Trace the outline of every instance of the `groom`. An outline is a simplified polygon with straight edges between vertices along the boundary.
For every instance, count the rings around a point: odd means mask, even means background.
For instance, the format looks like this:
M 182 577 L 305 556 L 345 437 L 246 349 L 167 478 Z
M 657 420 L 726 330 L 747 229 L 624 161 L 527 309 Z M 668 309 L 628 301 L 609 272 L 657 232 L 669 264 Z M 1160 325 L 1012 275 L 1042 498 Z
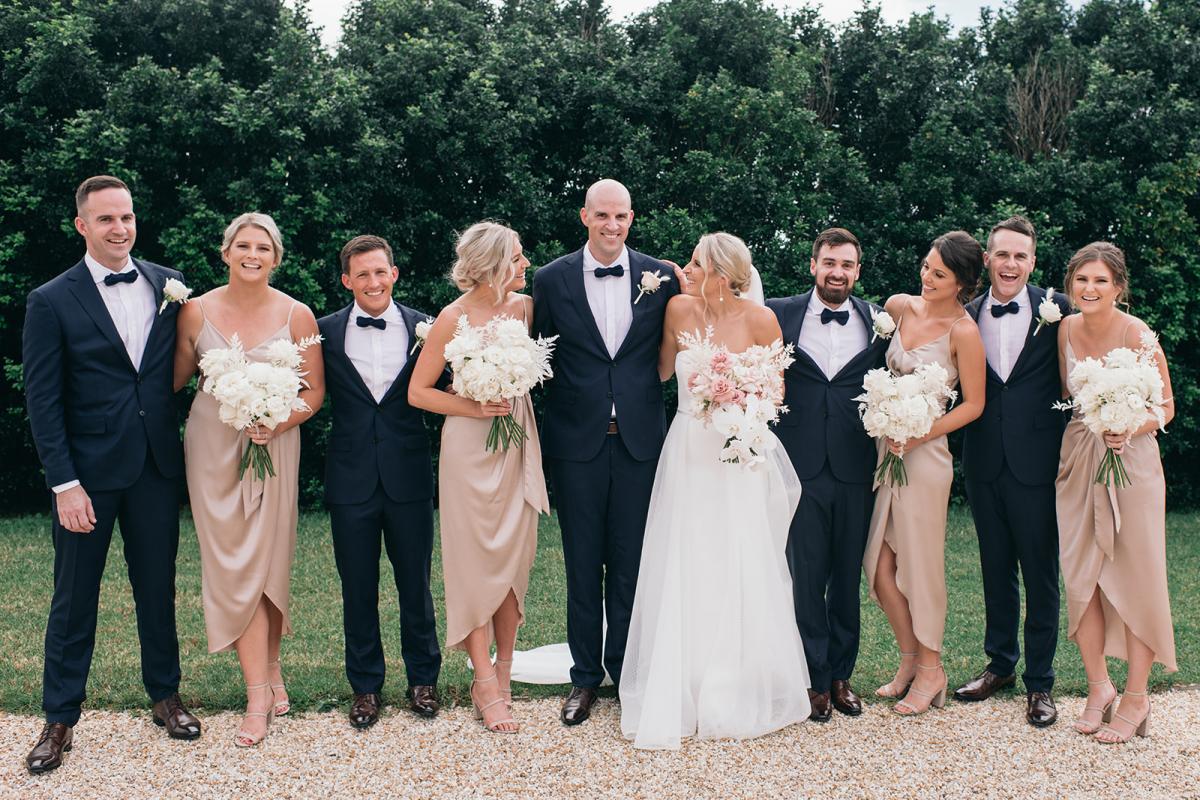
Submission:
M 589 187 L 580 217 L 589 234 L 586 246 L 535 271 L 533 279 L 534 335 L 559 336 L 553 363 L 554 377 L 548 381 L 541 442 L 545 466 L 555 494 L 566 565 L 568 641 L 573 661 L 571 691 L 562 708 L 561 721 L 572 726 L 587 720 L 606 671 L 619 684 L 638 574 L 643 534 L 659 455 L 665 434 L 664 404 L 657 366 L 666 302 L 680 290 L 668 265 L 624 246 L 634 216 L 629 191 L 615 180 L 602 180 Z M 638 297 L 642 276 L 657 274 L 666 279 L 659 288 Z M 607 616 L 607 637 L 602 631 Z
M 129 256 L 137 235 L 130 189 L 115 176 L 94 176 L 77 187 L 75 228 L 87 243 L 83 260 L 29 294 L 22 342 L 27 411 L 35 445 L 53 496 L 54 591 L 45 638 L 43 703 L 47 723 L 25 763 L 34 774 L 56 770 L 73 741 L 73 727 L 79 719 L 95 642 L 100 583 L 115 525 L 118 521 L 135 604 L 143 684 L 153 703 L 152 720 L 176 739 L 197 739 L 201 724 L 183 705 L 178 694 L 180 671 L 175 619 L 175 564 L 179 533 L 179 481 L 184 466 L 172 383 L 178 303 L 164 303 L 164 285 L 169 278 L 181 279 L 181 273 Z
M 986 668 L 954 692 L 959 701 L 981 701 L 1015 682 L 1014 672 L 1020 653 L 1017 630 L 1020 619 L 1018 564 L 1026 593 L 1024 684 L 1027 692 L 1026 720 L 1041 728 L 1055 723 L 1057 713 L 1052 693 L 1059 618 L 1058 541 L 1054 486 L 1064 425 L 1063 415 L 1051 407 L 1061 396 L 1056 325 L 1048 325 L 1036 335 L 1044 290 L 1027 284 L 1036 262 L 1036 232 L 1026 218 L 1016 215 L 995 225 L 989 234 L 985 259 L 992 288 L 966 306 L 978 325 L 987 355 L 986 406 L 980 418 L 964 428 L 963 465 L 966 488 L 979 541 L 986 616 L 984 648 L 990 660 Z M 1063 317 L 1070 311 L 1066 299 L 1059 295 L 1052 298 Z
M 393 301 L 392 292 L 398 273 L 389 244 L 381 237 L 365 235 L 352 238 L 340 251 L 341 283 L 353 293 L 354 302 L 317 322 L 323 338 L 327 389 L 332 402 L 333 425 L 327 448 L 325 498 L 329 511 L 335 559 L 342 585 L 346 673 L 354 694 L 348 719 L 354 728 L 367 728 L 378 722 L 385 671 L 378 608 L 381 539 L 386 548 L 399 598 L 401 622 L 401 648 L 409 685 L 409 708 L 422 717 L 434 717 L 440 708 L 435 693 L 441 662 L 430 583 L 433 530 L 433 485 L 430 447 L 421 412 L 408 404 L 408 385 L 415 359 L 415 325 L 427 316 Z
M 852 717 L 862 713 L 862 703 L 848 683 L 858 655 L 860 623 L 859 584 L 872 504 L 872 483 L 876 451 L 859 418 L 854 397 L 862 392 L 864 373 L 882 365 L 887 341 L 873 335 L 872 306 L 851 294 L 861 270 L 861 247 L 856 237 L 846 229 L 831 228 L 821 232 L 814 242 L 810 266 L 815 288 L 802 295 L 766 301 L 779 320 L 785 342 L 796 345 L 796 360 L 785 372 L 785 403 L 789 410 L 775 428 L 802 483 L 803 493 L 789 532 L 787 556 L 792 575 L 796 620 L 802 636 L 810 678 L 810 720 L 827 722 L 834 708 Z

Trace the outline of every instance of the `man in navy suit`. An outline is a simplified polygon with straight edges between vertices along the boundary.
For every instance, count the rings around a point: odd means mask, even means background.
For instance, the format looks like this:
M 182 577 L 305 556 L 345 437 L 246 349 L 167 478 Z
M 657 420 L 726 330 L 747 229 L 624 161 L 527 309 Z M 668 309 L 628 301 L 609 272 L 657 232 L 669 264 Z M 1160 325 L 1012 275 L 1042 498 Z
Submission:
M 418 341 L 414 327 L 427 316 L 392 300 L 392 290 L 398 275 L 390 245 L 381 237 L 365 235 L 349 240 L 340 253 L 342 284 L 354 294 L 354 302 L 317 322 L 323 338 L 327 390 L 332 401 L 333 425 L 327 448 L 325 498 L 329 509 L 335 558 L 342 584 L 346 672 L 355 696 L 348 717 L 355 728 L 368 728 L 378 720 L 385 669 L 378 614 L 379 561 L 382 540 L 393 568 L 401 615 L 401 649 L 407 673 L 409 707 L 420 716 L 434 717 L 439 709 L 435 691 L 441 663 L 430 584 L 433 531 L 433 487 L 430 445 L 421 412 L 407 403 L 408 389 Z
M 876 449 L 860 422 L 854 397 L 862 392 L 864 373 L 882 364 L 887 341 L 873 335 L 873 313 L 879 310 L 851 294 L 861 269 L 861 248 L 856 236 L 842 228 L 824 230 L 814 242 L 810 267 L 815 287 L 803 295 L 766 301 L 778 318 L 785 342 L 796 345 L 796 360 L 785 372 L 785 403 L 789 409 L 775 428 L 802 482 L 803 493 L 789 533 L 787 556 L 792 575 L 796 619 L 805 649 L 810 679 L 811 720 L 829 721 L 833 707 L 850 716 L 861 715 L 862 705 L 849 683 L 858 655 L 860 623 L 859 584 L 871 510 Z
M 1059 619 L 1058 542 L 1054 486 L 1065 419 L 1052 405 L 1061 398 L 1056 325 L 1039 326 L 1039 308 L 1047 292 L 1027 283 L 1036 262 L 1036 233 L 1031 222 L 1016 215 L 995 225 L 989 234 L 985 259 L 991 285 L 989 292 L 974 299 L 966 308 L 979 327 L 987 358 L 986 405 L 980 418 L 965 428 L 963 446 L 964 477 L 980 547 L 986 618 L 984 648 L 990 660 L 984 670 L 954 692 L 957 700 L 978 701 L 1015 682 L 1014 672 L 1019 657 L 1018 626 L 1020 619 L 1018 564 L 1026 592 L 1024 684 L 1027 692 L 1026 721 L 1039 728 L 1051 725 L 1058 718 L 1052 694 Z M 1053 297 L 1062 316 L 1070 312 L 1064 296 Z
M 100 584 L 114 525 L 118 520 L 135 603 L 143 682 L 153 704 L 153 720 L 175 738 L 194 739 L 200 735 L 200 722 L 183 707 L 178 694 L 180 672 L 175 619 L 175 563 L 179 534 L 179 479 L 184 468 L 173 385 L 177 303 L 163 304 L 165 282 L 181 273 L 129 256 L 136 238 L 136 221 L 129 187 L 113 176 L 93 176 L 77 189 L 75 227 L 87 244 L 83 260 L 29 294 L 22 341 L 27 410 L 35 445 L 53 496 L 54 590 L 45 639 L 43 703 L 47 723 L 25 762 L 31 773 L 56 770 L 73 741 L 73 728 L 80 716 L 95 640 Z
M 555 494 L 566 565 L 568 642 L 573 661 L 570 673 L 572 688 L 560 714 L 565 725 L 575 725 L 587 719 L 606 671 L 619 684 L 639 567 L 642 541 L 657 462 L 665 434 L 664 403 L 657 366 L 666 302 L 680 290 L 670 265 L 627 248 L 625 242 L 634 216 L 628 190 L 615 180 L 601 180 L 588 189 L 580 217 L 589 234 L 585 246 L 538 269 L 533 275 L 534 335 L 559 336 L 553 362 L 554 377 L 547 382 L 541 442 L 545 466 Z M 656 273 L 665 280 L 661 287 L 638 298 L 642 276 Z

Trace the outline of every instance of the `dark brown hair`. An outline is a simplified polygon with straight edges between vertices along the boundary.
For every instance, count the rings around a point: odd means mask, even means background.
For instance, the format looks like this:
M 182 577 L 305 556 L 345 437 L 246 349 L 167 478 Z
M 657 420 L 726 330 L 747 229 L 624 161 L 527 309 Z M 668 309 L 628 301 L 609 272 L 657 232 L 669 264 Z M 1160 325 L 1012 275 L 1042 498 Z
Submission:
M 931 249 L 936 250 L 944 263 L 954 275 L 959 285 L 958 300 L 965 305 L 977 292 L 983 267 L 983 248 L 968 232 L 957 230 L 944 234 L 933 241 Z
M 114 188 L 121 189 L 131 194 L 128 186 L 123 181 L 116 177 L 108 175 L 100 175 L 86 178 L 78 187 L 75 194 L 76 213 L 81 214 L 87 199 L 90 194 L 106 189 Z
M 349 264 L 351 256 L 378 250 L 384 251 L 389 265 L 393 265 L 393 252 L 387 241 L 382 237 L 371 235 L 361 235 L 353 238 L 342 248 L 339 256 L 342 273 L 349 274 Z
M 1127 302 L 1129 290 L 1129 278 L 1124 253 L 1120 248 L 1110 242 L 1096 241 L 1082 247 L 1073 254 L 1068 263 L 1064 280 L 1065 290 L 1069 300 L 1074 304 L 1074 298 L 1072 290 L 1075 274 L 1084 264 L 1098 261 L 1104 264 L 1111 271 L 1114 283 L 1121 290 L 1115 302 L 1122 303 Z
M 812 252 L 812 257 L 814 261 L 818 259 L 820 250 L 824 245 L 833 247 L 845 244 L 851 244 L 855 246 L 857 256 L 856 261 L 861 259 L 862 250 L 859 241 L 851 232 L 844 228 L 834 227 L 821 232 L 814 241 Z
M 991 251 L 994 236 L 998 230 L 1009 230 L 1029 237 L 1035 250 L 1037 240 L 1034 225 L 1025 217 L 1018 214 L 1010 217 L 994 225 L 990 230 L 987 241 L 987 249 Z

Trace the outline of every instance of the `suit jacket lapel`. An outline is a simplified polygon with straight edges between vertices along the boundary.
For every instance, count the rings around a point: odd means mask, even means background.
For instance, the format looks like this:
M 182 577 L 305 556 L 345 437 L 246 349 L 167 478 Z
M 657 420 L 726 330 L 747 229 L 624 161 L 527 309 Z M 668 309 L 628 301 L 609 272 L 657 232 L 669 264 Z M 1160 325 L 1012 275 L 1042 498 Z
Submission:
M 634 303 L 640 290 L 640 284 L 643 271 L 642 254 L 627 248 L 629 259 L 630 287 L 630 295 L 629 300 L 632 313 L 630 326 L 626 335 L 618 347 L 618 351 L 614 357 L 619 356 L 629 342 L 635 339 L 635 330 L 638 326 L 639 322 L 648 312 L 649 302 Z M 648 297 L 643 297 L 643 301 L 647 301 Z
M 116 330 L 115 325 L 94 281 L 92 275 L 85 262 L 81 260 L 71 271 L 70 276 L 71 283 L 70 290 L 82 307 L 111 345 L 118 350 L 132 372 L 134 368 L 124 343 Z
M 978 296 L 966 305 L 965 309 L 971 318 L 979 325 L 981 312 L 984 306 L 984 302 L 991 292 L 989 291 Z M 989 379 L 1001 384 L 1005 383 L 994 370 L 989 362 L 986 361 L 986 347 L 985 349 L 985 367 L 986 373 Z
M 150 284 L 154 292 L 154 318 L 149 332 L 147 336 L 139 371 L 145 368 L 148 360 L 144 354 L 149 351 L 151 345 L 163 326 L 163 312 L 158 311 L 162 305 L 166 278 L 163 271 L 146 262 L 142 262 L 136 259 L 132 259 L 135 267 Z
M 400 304 L 393 300 L 393 304 L 403 319 L 408 336 L 406 360 L 382 398 L 379 402 L 381 406 L 392 398 L 398 386 L 402 383 L 401 379 L 404 374 L 412 369 L 416 362 L 416 354 L 412 351 L 416 341 L 415 327 L 418 321 L 415 314 L 411 314 Z
M 876 347 L 880 346 L 884 340 L 874 338 L 874 330 L 870 306 L 863 300 L 851 294 L 850 300 L 852 306 L 856 311 L 866 327 L 868 341 L 866 346 L 848 360 L 831 380 L 831 382 L 839 379 L 843 373 L 855 368 L 859 360 L 870 355 Z
M 569 299 L 574 305 L 578 314 L 583 321 L 585 327 L 590 331 L 593 342 L 606 359 L 610 356 L 589 304 L 584 286 L 583 257 L 583 250 L 581 249 L 572 255 L 564 273 L 564 288 Z
M 799 338 L 803 324 L 807 317 L 807 310 L 811 301 L 812 291 L 794 298 L 787 304 L 785 314 L 786 327 L 782 326 L 785 342 L 794 346 L 798 364 L 806 367 L 822 380 L 828 380 L 823 371 L 811 356 L 799 346 Z
M 1046 295 L 1043 289 L 1027 284 L 1026 290 L 1030 304 L 1031 314 L 1029 324 L 1021 351 L 1010 372 L 1010 379 L 1017 374 L 1022 365 L 1027 359 L 1027 355 L 1031 348 L 1034 333 L 1037 327 L 1038 318 L 1038 307 Z
M 354 304 L 352 303 L 337 312 L 332 328 L 333 334 L 324 343 L 323 351 L 330 356 L 342 360 L 351 377 L 351 383 L 364 397 L 369 402 L 374 404 L 375 400 L 352 361 L 345 352 L 345 336 L 350 317 Z

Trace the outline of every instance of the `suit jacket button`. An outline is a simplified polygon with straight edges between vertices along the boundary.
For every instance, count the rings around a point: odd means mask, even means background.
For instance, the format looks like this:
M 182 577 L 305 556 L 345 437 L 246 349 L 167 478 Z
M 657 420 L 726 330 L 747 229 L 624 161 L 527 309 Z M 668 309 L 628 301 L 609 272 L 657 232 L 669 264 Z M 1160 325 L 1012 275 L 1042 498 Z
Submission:
M 145 411 L 143 410 L 139 410 L 139 416 L 141 417 L 145 417 Z

